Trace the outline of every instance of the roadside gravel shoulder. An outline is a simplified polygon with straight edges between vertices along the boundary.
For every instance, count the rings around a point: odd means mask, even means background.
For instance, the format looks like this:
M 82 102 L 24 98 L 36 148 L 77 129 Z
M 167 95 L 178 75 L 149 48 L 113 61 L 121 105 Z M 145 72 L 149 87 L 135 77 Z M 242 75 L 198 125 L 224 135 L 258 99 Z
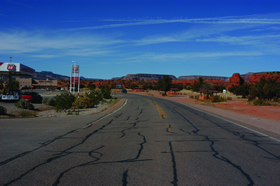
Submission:
M 40 111 L 34 111 L 26 110 L 29 112 L 37 112 L 36 116 L 40 118 L 62 117 L 68 117 L 80 115 L 84 115 L 101 114 L 107 114 L 114 111 L 115 110 L 122 106 L 125 101 L 125 99 L 118 98 L 114 103 L 101 103 L 93 108 L 83 109 L 79 109 L 79 114 L 77 109 L 75 110 L 71 110 L 71 109 L 67 111 L 57 112 L 53 109 L 53 107 L 42 104 L 33 104 L 36 110 L 42 110 Z M 10 114 L 16 115 L 21 112 L 25 109 L 17 108 L 12 104 L 9 104 L 11 105 L 7 107 L 7 113 Z M 8 116 L 4 117 L 1 118 L 7 118 Z

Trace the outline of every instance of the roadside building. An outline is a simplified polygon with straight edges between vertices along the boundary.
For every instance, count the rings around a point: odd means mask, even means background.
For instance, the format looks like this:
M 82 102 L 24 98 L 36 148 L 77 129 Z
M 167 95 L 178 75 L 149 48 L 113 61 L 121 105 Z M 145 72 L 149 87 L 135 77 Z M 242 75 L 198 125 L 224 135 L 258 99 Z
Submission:
M 50 79 L 42 80 L 38 80 L 30 78 L 16 78 L 16 79 L 19 83 L 19 88 L 22 89 L 28 88 L 41 89 L 56 89 L 57 87 L 57 80 L 48 80 Z

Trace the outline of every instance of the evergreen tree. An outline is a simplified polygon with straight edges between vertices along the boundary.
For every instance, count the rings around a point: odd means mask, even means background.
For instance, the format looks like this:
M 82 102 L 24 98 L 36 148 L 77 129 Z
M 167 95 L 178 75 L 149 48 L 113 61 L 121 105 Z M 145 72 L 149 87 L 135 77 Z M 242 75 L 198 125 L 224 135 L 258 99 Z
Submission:
M 169 91 L 172 85 L 172 81 L 169 77 L 168 75 L 165 75 L 163 78 L 158 81 L 157 86 L 158 90 L 164 91 L 166 95 L 167 90 L 168 91 Z

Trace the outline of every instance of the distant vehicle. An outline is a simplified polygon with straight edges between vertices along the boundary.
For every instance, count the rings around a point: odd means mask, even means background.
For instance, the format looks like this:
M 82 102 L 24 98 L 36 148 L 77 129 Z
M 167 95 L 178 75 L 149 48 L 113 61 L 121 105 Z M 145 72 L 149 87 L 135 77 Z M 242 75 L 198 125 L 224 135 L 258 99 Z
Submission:
M 41 94 L 40 96 L 37 92 L 23 92 L 22 95 L 22 99 L 26 99 L 31 102 L 35 103 L 38 102 L 36 103 L 41 103 L 43 98 L 42 98 Z
M 63 91 L 66 89 L 64 88 L 59 89 L 62 91 Z
M 31 89 L 31 87 L 29 87 L 25 86 L 21 88 L 22 90 L 27 89 Z
M 127 90 L 126 89 L 122 89 L 121 93 L 127 93 Z
M 2 97 L 2 101 L 16 101 L 20 100 L 22 95 L 22 91 L 17 89 L 11 89 L 10 91 L 6 92 L 3 93 Z

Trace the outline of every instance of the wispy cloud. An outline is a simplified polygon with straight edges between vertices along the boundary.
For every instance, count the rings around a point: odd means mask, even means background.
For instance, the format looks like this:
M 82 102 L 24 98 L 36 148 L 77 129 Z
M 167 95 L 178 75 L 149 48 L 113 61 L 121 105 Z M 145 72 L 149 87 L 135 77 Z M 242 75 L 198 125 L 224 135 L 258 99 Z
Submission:
M 226 33 L 235 31 L 240 30 L 253 28 L 257 27 L 254 25 L 246 24 L 238 25 L 234 24 L 230 25 L 226 25 L 226 26 L 218 24 L 213 24 L 211 25 L 195 25 L 190 28 L 187 30 L 175 33 L 171 33 L 167 35 L 152 35 L 144 37 L 138 40 L 134 40 L 133 42 L 137 45 L 146 45 L 162 43 L 173 42 L 181 42 L 194 41 L 198 41 L 197 39 L 209 38 L 218 36 Z
M 243 56 L 248 57 L 265 55 L 262 52 L 256 51 L 247 52 L 243 51 L 235 51 L 233 52 L 201 52 L 181 53 L 164 53 L 166 54 L 160 53 L 146 53 L 139 55 L 131 55 L 130 57 L 124 58 L 120 58 L 115 61 L 111 61 L 110 64 L 125 64 L 130 63 L 128 64 L 134 63 L 153 62 L 157 62 L 161 63 L 163 62 L 170 63 L 175 61 L 181 63 L 185 63 L 191 61 L 197 61 L 195 60 L 201 61 L 201 59 L 217 58 L 228 57 L 241 57 Z M 100 64 L 106 64 L 108 63 L 100 62 Z
M 246 16 L 248 17 L 241 16 L 224 17 L 202 18 L 195 18 L 191 19 L 187 18 L 181 19 L 145 19 L 123 20 L 113 20 L 115 19 L 100 20 L 98 21 L 109 22 L 122 22 L 124 23 L 104 24 L 106 25 L 93 26 L 76 28 L 66 29 L 70 31 L 77 30 L 91 30 L 109 28 L 128 27 L 128 26 L 149 25 L 164 24 L 177 23 L 198 24 L 275 24 L 279 25 L 280 23 L 280 17 L 279 19 L 275 18 L 259 18 L 261 16 L 257 15 Z M 276 15 L 279 17 L 277 13 Z
M 51 35 L 48 33 L 41 32 L 43 33 L 21 31 L 23 32 L 14 32 L 8 33 L 0 32 L 0 53 L 29 53 L 33 52 L 35 57 L 42 56 L 43 58 L 45 54 L 37 54 L 42 52 L 51 51 L 55 53 L 60 52 L 60 55 L 79 55 L 83 56 L 90 55 L 98 55 L 106 53 L 106 47 L 111 46 L 118 44 L 123 43 L 123 41 L 111 38 L 106 37 L 101 35 L 75 34 L 65 34 Z M 51 55 L 45 55 L 50 57 Z

